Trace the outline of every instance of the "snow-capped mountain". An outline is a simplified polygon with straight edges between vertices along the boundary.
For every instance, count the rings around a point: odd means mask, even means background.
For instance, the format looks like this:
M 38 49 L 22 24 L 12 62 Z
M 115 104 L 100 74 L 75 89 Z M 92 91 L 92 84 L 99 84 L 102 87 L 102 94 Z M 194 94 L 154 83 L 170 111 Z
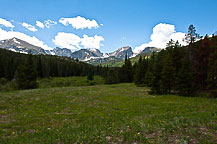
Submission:
M 78 59 L 84 61 L 85 61 L 89 60 L 93 58 L 93 59 L 95 58 L 99 58 L 103 57 L 103 53 L 102 53 L 97 49 L 80 49 L 80 50 L 73 52 L 70 57 L 73 58 Z
M 52 50 L 44 50 L 43 48 L 36 46 L 24 41 L 17 38 L 11 38 L 13 39 L 1 40 L 0 43 L 0 48 L 2 48 L 16 52 L 28 54 L 32 54 L 36 55 L 41 54 L 47 54 L 60 56 L 69 57 L 80 60 L 81 61 L 85 61 L 88 63 L 94 63 L 94 64 L 106 62 L 111 61 L 119 60 L 123 60 L 127 54 L 128 57 L 133 57 L 133 56 L 142 54 L 147 53 L 152 53 L 153 51 L 157 51 L 161 50 L 153 47 L 148 47 L 146 48 L 138 54 L 134 54 L 131 47 L 127 46 L 126 47 L 122 47 L 115 51 L 110 53 L 104 53 L 104 54 L 98 49 L 82 49 L 73 52 L 72 50 L 65 48 L 61 48 L 57 47 Z
M 61 48 L 57 47 L 52 50 L 50 50 L 51 54 L 54 55 L 60 56 L 71 57 L 72 51 L 71 50 L 66 48 Z
M 111 53 L 107 53 L 103 56 L 108 57 L 109 57 L 113 56 L 121 59 L 124 59 L 127 53 L 128 58 L 129 56 L 130 58 L 133 54 L 132 48 L 128 46 L 120 48 L 119 49 Z
M 0 48 L 2 48 L 16 52 L 30 54 L 36 54 L 34 55 L 41 54 L 49 54 L 49 52 L 40 47 L 36 46 L 33 45 L 29 43 L 14 37 L 15 38 L 3 40 L 0 41 Z

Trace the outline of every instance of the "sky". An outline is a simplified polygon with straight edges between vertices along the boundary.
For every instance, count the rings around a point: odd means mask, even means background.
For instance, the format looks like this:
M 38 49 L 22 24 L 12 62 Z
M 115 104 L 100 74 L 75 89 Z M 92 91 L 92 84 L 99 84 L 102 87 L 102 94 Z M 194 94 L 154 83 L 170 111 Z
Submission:
M 202 35 L 208 34 L 209 35 L 217 31 L 217 0 L 18 0 L 0 0 L 1 7 L 0 10 L 0 40 L 16 37 L 25 40 L 30 43 L 41 47 L 45 49 L 51 49 L 57 47 L 64 48 L 68 48 L 74 51 L 84 48 L 96 48 L 105 53 L 107 52 L 111 52 L 123 46 L 131 46 L 135 52 L 141 51 L 143 49 L 148 46 L 152 46 L 160 48 L 165 48 L 167 42 L 171 39 L 178 40 L 182 45 L 186 44 L 182 40 L 187 32 L 188 26 L 192 23 L 196 28 L 197 32 Z

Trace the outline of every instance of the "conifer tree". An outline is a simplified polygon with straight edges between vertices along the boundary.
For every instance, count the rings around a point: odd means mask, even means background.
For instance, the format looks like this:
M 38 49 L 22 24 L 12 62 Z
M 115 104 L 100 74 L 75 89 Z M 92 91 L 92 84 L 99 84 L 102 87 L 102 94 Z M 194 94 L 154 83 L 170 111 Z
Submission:
M 173 40 L 170 40 L 168 44 L 167 45 L 167 46 L 164 57 L 163 58 L 163 67 L 161 75 L 162 79 L 161 84 L 162 92 L 165 93 L 170 93 L 173 86 L 174 86 L 175 82 L 175 68 L 173 62 L 173 55 L 175 44 Z
M 132 64 L 129 58 L 128 59 L 126 55 L 125 62 L 125 74 L 126 78 L 125 76 L 125 82 L 132 82 L 133 80 L 133 69 Z
M 34 68 L 32 57 L 32 55 L 29 55 L 29 56 L 25 63 L 24 64 L 19 66 L 18 69 L 16 79 L 17 77 L 17 82 L 19 89 L 30 89 L 35 88 L 37 87 L 37 83 L 36 78 L 37 80 L 37 74 Z
M 193 83 L 193 76 L 191 63 L 189 57 L 189 56 L 187 53 L 182 62 L 182 66 L 180 70 L 176 79 L 177 81 L 177 89 L 179 94 L 185 96 L 193 96 L 195 93 L 195 87 Z
M 190 25 L 188 29 L 188 33 L 186 34 L 185 41 L 186 39 L 187 43 L 192 44 L 193 43 L 200 37 L 198 33 L 196 33 L 196 28 L 192 25 Z
M 105 79 L 105 84 L 116 84 L 120 81 L 118 81 L 118 76 L 116 72 L 113 68 L 111 68 L 107 71 L 107 75 Z
M 94 80 L 94 75 L 92 70 L 90 70 L 88 74 L 87 79 L 91 81 Z
M 142 57 L 140 56 L 138 63 L 135 68 L 134 81 L 136 85 L 140 85 L 140 84 L 144 83 L 144 79 L 143 75 L 146 75 L 142 72 L 145 71 L 142 69 L 144 69 Z
M 39 56 L 38 59 L 37 67 L 37 71 L 38 77 L 43 78 L 42 64 L 41 60 L 41 56 Z
M 163 63 L 163 59 L 165 51 L 166 50 L 161 50 L 163 51 L 159 52 L 154 61 L 153 66 L 152 80 L 151 85 L 151 89 L 152 93 L 156 93 L 161 94 L 162 92 L 161 87 L 162 77 L 161 72 L 162 74 Z
M 131 62 L 129 58 L 128 60 L 127 53 L 125 57 L 125 62 L 124 64 L 119 71 L 118 75 L 120 82 L 133 82 L 133 67 Z
M 217 37 L 212 37 L 212 43 L 211 48 L 212 46 L 211 53 L 209 56 L 208 61 L 208 81 L 207 79 L 208 84 L 208 88 L 211 89 L 217 89 Z
M 173 67 L 172 58 L 170 55 L 167 55 L 167 57 L 165 59 L 164 65 L 162 71 L 162 75 L 161 73 L 162 79 L 161 86 L 163 93 L 170 93 L 174 85 L 175 81 L 175 68 Z
M 151 87 L 152 83 L 153 75 L 153 70 L 155 59 L 155 53 L 153 52 L 151 57 L 150 58 L 147 70 L 145 77 L 145 82 L 147 85 L 147 86 Z

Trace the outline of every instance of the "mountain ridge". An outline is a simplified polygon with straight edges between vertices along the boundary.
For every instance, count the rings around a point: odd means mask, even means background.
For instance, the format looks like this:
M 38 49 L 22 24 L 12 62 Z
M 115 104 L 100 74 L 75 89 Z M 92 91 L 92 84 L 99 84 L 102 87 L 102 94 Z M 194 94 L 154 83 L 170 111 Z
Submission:
M 0 48 L 1 48 L 9 50 L 16 52 L 35 55 L 42 54 L 47 55 L 45 54 L 51 55 L 55 55 L 59 56 L 68 57 L 80 60 L 81 61 L 87 62 L 87 63 L 96 65 L 102 63 L 104 63 L 110 61 L 120 61 L 124 59 L 127 54 L 128 57 L 132 57 L 135 56 L 131 47 L 129 46 L 125 46 L 118 49 L 112 52 L 108 53 L 103 53 L 98 49 L 82 49 L 75 51 L 71 51 L 70 49 L 66 48 L 61 48 L 57 47 L 51 50 L 45 50 L 42 48 L 31 44 L 27 42 L 14 37 L 15 38 L 0 41 Z M 148 47 L 146 50 L 146 48 L 138 54 L 148 53 L 159 50 L 159 49 L 152 47 Z

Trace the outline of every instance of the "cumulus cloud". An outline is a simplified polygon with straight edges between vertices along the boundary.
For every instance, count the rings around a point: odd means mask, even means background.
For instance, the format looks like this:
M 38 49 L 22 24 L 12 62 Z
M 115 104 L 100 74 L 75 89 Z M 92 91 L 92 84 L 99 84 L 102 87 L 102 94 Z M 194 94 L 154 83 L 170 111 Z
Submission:
M 36 21 L 36 26 L 41 27 L 39 28 L 44 28 L 45 27 L 43 23 L 39 21 Z
M 0 18 L 0 25 L 4 25 L 6 27 L 14 28 L 14 25 L 10 22 L 4 19 Z
M 93 37 L 88 37 L 87 35 L 83 35 L 83 38 L 81 40 L 81 45 L 83 45 L 85 49 L 86 48 L 94 48 L 98 49 L 102 46 L 104 45 L 100 43 L 102 42 L 100 41 L 104 41 L 104 38 L 102 36 L 98 36 L 96 35 Z
M 59 32 L 55 37 L 53 40 L 56 46 L 63 48 L 68 48 L 72 50 L 76 50 L 82 48 L 94 48 L 98 49 L 102 46 L 101 41 L 104 41 L 104 38 L 102 36 L 98 36 L 96 35 L 93 37 L 88 37 L 87 35 L 83 35 L 83 38 L 80 37 L 72 33 L 69 33 Z
M 35 32 L 38 31 L 35 27 L 27 23 L 23 22 L 22 25 L 24 27 L 31 31 Z
M 165 48 L 167 43 L 172 39 L 175 41 L 177 41 L 178 40 L 180 44 L 185 45 L 187 44 L 183 41 L 183 40 L 185 36 L 185 33 L 180 32 L 176 32 L 175 30 L 175 26 L 173 25 L 168 24 L 160 23 L 153 28 L 153 32 L 150 38 L 152 40 L 148 43 L 142 44 L 142 45 L 135 48 L 134 51 L 135 53 L 139 53 L 141 51 L 145 48 L 148 47 Z
M 56 45 L 62 48 L 68 48 L 74 50 L 80 48 L 79 44 L 81 40 L 80 37 L 72 33 L 69 33 L 59 32 L 55 37 L 53 40 L 53 41 L 55 44 Z
M 27 42 L 31 44 L 42 48 L 46 50 L 50 50 L 53 48 L 48 47 L 50 46 L 45 45 L 43 41 L 40 40 L 34 36 L 32 36 L 32 37 L 20 32 L 10 31 L 6 31 L 0 28 L 0 40 L 10 39 L 14 37 L 15 37 L 22 40 Z
M 95 29 L 99 27 L 98 23 L 93 19 L 94 20 L 87 19 L 83 17 L 79 16 L 72 18 L 62 18 L 58 21 L 61 23 L 66 26 L 71 25 L 72 25 L 73 28 L 78 29 L 83 29 L 87 28 L 90 29 L 95 28 Z
M 53 21 L 49 19 L 45 21 L 44 24 L 46 28 L 50 28 L 52 26 L 57 24 L 57 22 L 55 21 Z

